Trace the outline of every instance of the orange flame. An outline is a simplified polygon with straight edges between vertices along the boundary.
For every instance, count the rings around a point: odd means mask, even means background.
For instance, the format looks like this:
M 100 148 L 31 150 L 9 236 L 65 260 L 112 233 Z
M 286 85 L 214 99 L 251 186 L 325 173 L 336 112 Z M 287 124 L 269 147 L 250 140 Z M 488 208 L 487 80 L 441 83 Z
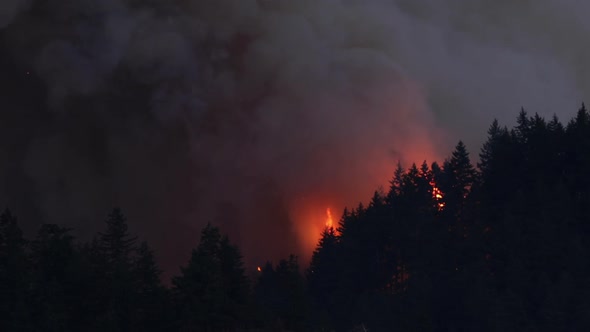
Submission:
M 436 186 L 436 183 L 432 182 L 430 184 L 432 187 L 432 192 L 433 198 L 437 201 L 438 209 L 441 210 L 445 207 L 445 203 L 444 202 L 440 202 L 441 199 L 443 199 L 443 194 L 441 190 Z
M 333 218 L 331 213 L 331 209 L 329 208 L 327 208 L 326 213 L 327 216 L 326 221 L 326 227 L 331 228 L 333 228 Z
M 434 198 L 438 200 L 443 198 L 442 192 L 441 192 L 439 188 L 435 187 L 433 187 L 433 194 Z
M 257 269 L 258 272 L 261 272 L 262 270 L 260 266 L 258 266 Z

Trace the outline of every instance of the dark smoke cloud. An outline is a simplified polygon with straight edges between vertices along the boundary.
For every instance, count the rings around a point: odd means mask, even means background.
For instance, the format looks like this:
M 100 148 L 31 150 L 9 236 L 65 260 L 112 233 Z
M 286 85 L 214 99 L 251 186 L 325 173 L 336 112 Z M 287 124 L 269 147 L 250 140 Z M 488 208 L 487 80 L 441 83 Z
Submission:
M 0 28 L 4 27 L 11 23 L 15 16 L 16 16 L 22 11 L 29 7 L 30 0 L 5 0 L 0 3 Z
M 66 223 L 86 237 L 99 227 L 99 219 L 114 205 L 121 205 L 128 213 L 132 229 L 151 242 L 160 253 L 164 268 L 173 270 L 186 259 L 206 221 L 220 224 L 242 246 L 250 264 L 264 258 L 276 259 L 293 251 L 308 255 L 322 223 L 321 215 L 327 206 L 337 210 L 367 198 L 378 185 L 385 185 L 396 163 L 438 158 L 459 138 L 466 140 L 474 153 L 483 139 L 480 135 L 495 116 L 507 124 L 521 105 L 545 115 L 572 113 L 589 88 L 586 40 L 589 26 L 582 14 L 590 5 L 574 1 L 483 1 L 336 0 L 100 1 L 5 1 L 0 4 L 0 30 L 3 46 L 4 89 L 0 148 L 10 159 L 3 162 L 0 200 L 18 210 L 24 219 Z

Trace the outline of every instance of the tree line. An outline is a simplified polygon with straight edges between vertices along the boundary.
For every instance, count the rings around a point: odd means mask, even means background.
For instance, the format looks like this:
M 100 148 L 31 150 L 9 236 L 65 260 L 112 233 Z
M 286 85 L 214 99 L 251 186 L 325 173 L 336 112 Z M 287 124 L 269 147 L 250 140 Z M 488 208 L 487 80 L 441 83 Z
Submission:
M 387 190 L 376 190 L 369 203 L 344 210 L 337 227 L 326 227 L 306 269 L 300 268 L 296 255 L 260 267 L 256 275 L 247 275 L 240 251 L 217 227 L 209 224 L 202 231 L 199 243 L 170 286 L 163 286 L 152 249 L 129 233 L 123 211 L 115 208 L 106 220 L 105 229 L 86 244 L 76 241 L 70 230 L 57 225 L 43 225 L 34 239 L 25 240 L 15 217 L 7 210 L 0 217 L 0 331 L 423 331 L 521 331 L 590 330 L 590 115 L 583 104 L 574 118 L 564 125 L 554 116 L 550 121 L 521 109 L 514 127 L 510 129 L 494 121 L 479 155 L 479 162 L 474 165 L 465 145 L 460 141 L 445 162 L 397 167 Z

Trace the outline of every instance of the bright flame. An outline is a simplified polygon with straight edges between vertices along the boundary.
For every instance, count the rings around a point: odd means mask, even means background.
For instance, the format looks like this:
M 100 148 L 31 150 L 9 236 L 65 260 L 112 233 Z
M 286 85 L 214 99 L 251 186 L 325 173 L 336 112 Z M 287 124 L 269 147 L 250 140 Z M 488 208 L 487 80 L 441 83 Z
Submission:
M 441 210 L 445 207 L 445 203 L 439 201 L 443 198 L 443 194 L 442 191 L 438 188 L 434 182 L 429 183 L 432 187 L 432 192 L 433 198 L 437 201 L 438 209 Z
M 258 266 L 257 269 L 258 272 L 261 272 L 262 270 L 260 266 Z
M 433 191 L 434 198 L 438 200 L 443 198 L 442 192 L 436 187 L 435 188 L 434 186 Z
M 311 258 L 311 254 L 316 248 L 323 232 L 330 226 L 336 234 L 340 215 L 332 214 L 327 207 L 335 209 L 343 209 L 357 206 L 361 201 L 366 207 L 376 188 L 381 185 L 387 184 L 391 179 L 393 167 L 391 157 L 380 149 L 375 148 L 375 151 L 362 151 L 363 155 L 359 155 L 358 164 L 337 169 L 333 168 L 334 162 L 333 158 L 328 158 L 324 151 L 318 151 L 318 155 L 313 156 L 314 160 L 325 161 L 330 172 L 325 174 L 318 174 L 318 180 L 311 183 L 294 183 L 298 185 L 284 193 L 287 200 L 289 218 L 294 221 L 292 225 L 298 241 L 300 257 L 303 265 L 308 264 Z M 418 135 L 416 140 L 410 140 L 402 153 L 398 156 L 402 163 L 419 160 L 435 160 L 440 159 L 435 152 L 435 146 L 430 139 L 420 139 L 429 135 Z
M 333 228 L 333 218 L 331 213 L 331 209 L 329 208 L 327 208 L 326 213 L 327 218 L 326 219 L 326 227 L 331 228 Z

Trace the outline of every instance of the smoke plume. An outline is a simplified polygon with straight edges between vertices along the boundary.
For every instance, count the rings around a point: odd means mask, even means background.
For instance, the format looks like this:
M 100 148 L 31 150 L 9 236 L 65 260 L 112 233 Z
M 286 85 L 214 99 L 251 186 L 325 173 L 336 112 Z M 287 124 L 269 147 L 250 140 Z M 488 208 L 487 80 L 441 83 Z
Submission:
M 129 217 L 131 229 L 154 245 L 166 270 L 172 271 L 186 260 L 205 222 L 219 223 L 242 248 L 249 264 L 298 252 L 305 261 L 320 233 L 326 208 L 336 211 L 367 199 L 379 185 L 386 185 L 398 160 L 405 164 L 443 158 L 458 138 L 467 142 L 474 156 L 484 137 L 480 136 L 494 117 L 508 124 L 521 105 L 539 114 L 570 116 L 589 89 L 587 56 L 590 49 L 585 43 L 590 25 L 583 15 L 590 4 L 571 1 L 397 0 L 188 0 L 107 0 L 103 1 L 7 0 L 0 5 L 1 79 L 0 151 L 6 156 L 0 164 L 0 201 L 16 210 L 24 222 L 55 222 L 74 227 L 81 236 L 88 236 L 101 226 L 99 221 L 113 205 L 121 205 Z

